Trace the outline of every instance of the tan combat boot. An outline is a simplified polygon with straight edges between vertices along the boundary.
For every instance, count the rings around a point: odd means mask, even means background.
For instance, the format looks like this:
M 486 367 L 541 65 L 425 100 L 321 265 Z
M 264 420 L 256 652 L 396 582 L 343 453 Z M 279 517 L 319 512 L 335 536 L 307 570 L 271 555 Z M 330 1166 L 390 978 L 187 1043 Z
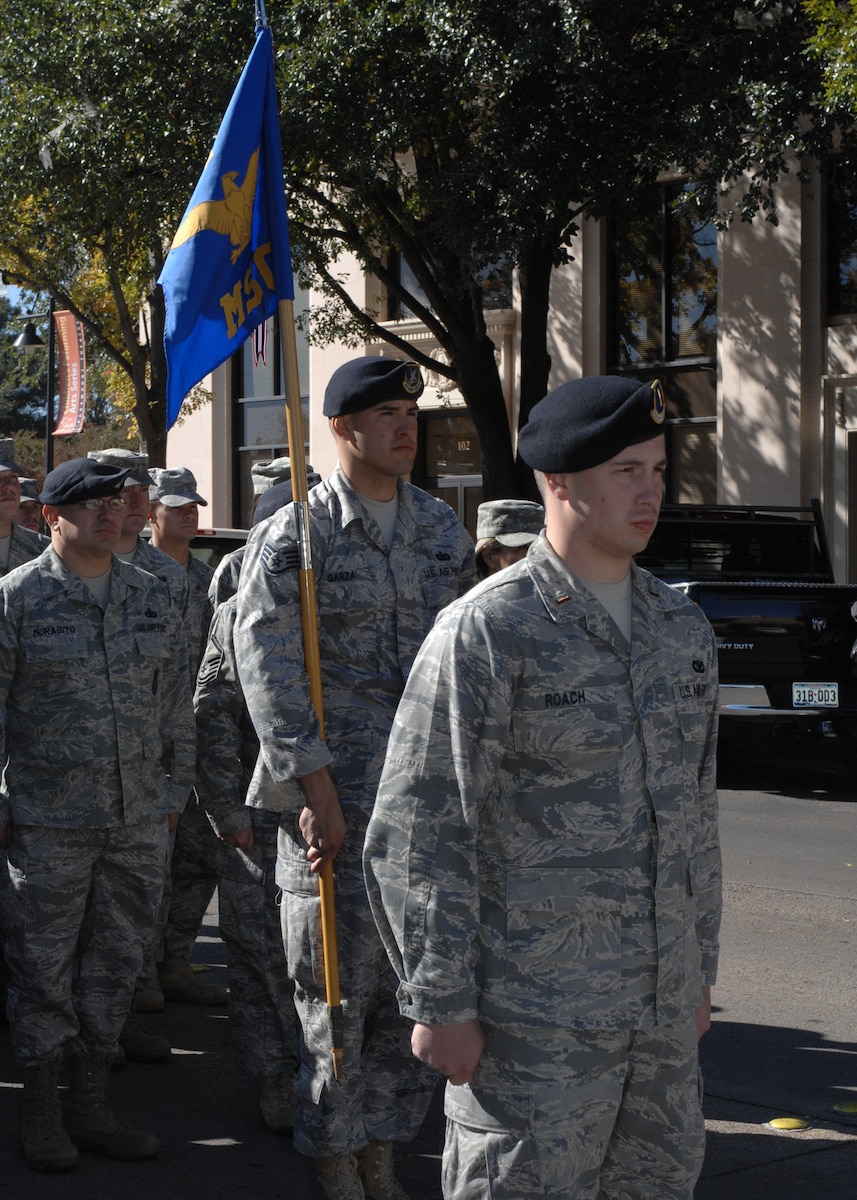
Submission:
M 395 1178 L 393 1163 L 393 1142 L 370 1141 L 357 1155 L 359 1176 L 363 1185 L 365 1200 L 409 1200 L 408 1195 Z
M 349 1154 L 316 1159 L 321 1194 L 325 1200 L 365 1200 L 365 1196 L 358 1172 L 357 1159 L 354 1155 Z
M 71 1059 L 70 1091 L 63 1108 L 66 1128 L 71 1139 L 80 1150 L 87 1150 L 119 1161 L 135 1161 L 154 1157 L 160 1149 L 159 1142 L 153 1135 L 119 1122 L 108 1107 L 107 1095 L 110 1067 L 109 1057 L 95 1058 L 76 1056 Z
M 193 1004 L 214 1006 L 226 1004 L 228 997 L 227 990 L 222 986 L 204 981 L 188 962 L 173 956 L 168 956 L 158 965 L 157 972 L 161 992 L 166 999 L 180 1000 Z
M 21 1125 L 21 1140 L 27 1165 L 36 1171 L 66 1171 L 78 1166 L 79 1156 L 63 1125 L 58 1087 L 61 1062 L 59 1058 L 23 1068 L 23 1109 Z

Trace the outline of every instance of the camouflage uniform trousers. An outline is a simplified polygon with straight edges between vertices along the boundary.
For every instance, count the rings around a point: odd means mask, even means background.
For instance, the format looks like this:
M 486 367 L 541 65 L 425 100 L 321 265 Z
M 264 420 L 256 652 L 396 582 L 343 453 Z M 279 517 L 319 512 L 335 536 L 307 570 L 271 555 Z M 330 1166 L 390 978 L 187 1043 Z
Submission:
M 156 915 L 149 937 L 144 944 L 141 970 L 135 985 L 135 991 L 145 991 L 150 987 L 155 976 L 157 965 L 163 957 L 163 938 L 172 898 L 172 889 L 171 866 L 176 834 L 174 829 L 168 833 L 165 845 L 162 879 Z
M 281 917 L 288 969 L 295 985 L 295 1003 L 303 1034 L 300 1046 L 301 1061 L 296 1082 L 298 1106 L 294 1135 L 295 1149 L 313 1158 L 353 1153 L 371 1141 L 410 1141 L 419 1130 L 440 1077 L 415 1058 L 410 1051 L 411 1022 L 400 1016 L 396 999 L 397 981 L 372 919 L 360 860 L 366 825 L 351 828 L 334 862 L 336 915 L 343 1022 L 343 1068 L 340 1080 L 334 1080 L 322 954 L 320 904 L 317 878 L 310 873 L 303 849 L 290 826 L 281 827 L 278 842 L 277 881 L 283 891 Z
M 9 989 L 8 1010 L 16 1063 L 23 1068 L 56 1057 L 68 1042 L 73 1053 L 94 1057 L 113 1054 L 128 1010 L 146 939 L 150 936 L 162 887 L 167 833 L 164 817 L 134 825 L 80 829 L 16 826 L 9 852 L 9 927 L 6 956 L 13 977 Z
M 687 1025 L 640 1031 L 581 1031 L 483 1027 L 488 1041 L 471 1086 L 447 1087 L 445 1102 L 447 1125 L 442 1178 L 444 1200 L 579 1200 L 691 1200 L 704 1158 L 705 1136 L 695 1020 Z
M 277 886 L 275 880 L 279 814 L 259 809 L 247 809 L 255 840 L 252 855 L 221 842 L 218 848 L 218 875 L 220 931 L 228 950 L 229 988 L 229 1018 L 231 1031 L 241 1065 L 251 1075 L 262 1078 L 298 1069 L 298 1038 L 293 985 L 288 976 L 282 938 Z
M 219 842 L 204 811 L 198 804 L 194 792 L 180 817 L 176 831 L 170 871 L 171 895 L 166 922 L 163 931 L 163 955 L 188 961 L 207 909 L 217 886 L 217 851 Z

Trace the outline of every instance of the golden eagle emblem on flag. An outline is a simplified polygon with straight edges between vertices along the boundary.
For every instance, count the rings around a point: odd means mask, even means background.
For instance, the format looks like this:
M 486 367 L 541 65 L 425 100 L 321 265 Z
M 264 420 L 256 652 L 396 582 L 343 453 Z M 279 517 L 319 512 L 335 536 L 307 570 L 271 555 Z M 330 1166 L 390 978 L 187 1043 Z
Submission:
M 229 171 L 221 177 L 224 198 L 203 201 L 189 210 L 183 219 L 174 238 L 171 249 L 175 249 L 200 232 L 206 229 L 219 234 L 228 236 L 234 248 L 229 260 L 234 264 L 250 241 L 252 226 L 253 209 L 257 184 L 259 148 L 251 156 L 241 186 L 236 183 L 238 171 Z

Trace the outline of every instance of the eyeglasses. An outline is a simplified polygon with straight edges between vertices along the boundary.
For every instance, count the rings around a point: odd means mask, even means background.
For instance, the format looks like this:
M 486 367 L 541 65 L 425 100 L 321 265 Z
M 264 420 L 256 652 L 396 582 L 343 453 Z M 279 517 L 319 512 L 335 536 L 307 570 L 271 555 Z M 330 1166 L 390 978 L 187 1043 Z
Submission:
M 126 502 L 123 497 L 113 496 L 104 498 L 91 498 L 79 503 L 77 507 L 85 509 L 91 512 L 97 512 L 105 507 L 112 511 L 122 511 L 125 507 Z

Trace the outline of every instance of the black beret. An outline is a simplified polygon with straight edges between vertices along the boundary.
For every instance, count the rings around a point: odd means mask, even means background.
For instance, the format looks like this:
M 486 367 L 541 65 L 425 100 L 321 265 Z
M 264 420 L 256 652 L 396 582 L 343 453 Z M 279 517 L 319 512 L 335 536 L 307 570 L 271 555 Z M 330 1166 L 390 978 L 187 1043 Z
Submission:
M 358 412 L 385 401 L 409 399 L 415 400 L 423 393 L 424 383 L 418 365 L 412 361 L 396 360 L 381 356 L 371 356 L 352 360 L 339 367 L 330 378 L 324 395 L 323 416 L 330 417 Z
M 42 504 L 57 506 L 79 503 L 91 499 L 121 494 L 129 470 L 86 458 L 64 462 L 52 470 L 45 478 L 39 498 Z
M 658 380 L 642 384 L 637 380 L 611 376 L 591 376 L 565 383 L 550 393 L 534 406 L 519 436 L 519 453 L 524 462 L 535 470 L 552 473 L 579 472 L 608 461 L 627 447 L 652 439 L 663 433 L 666 410 L 662 387 Z

